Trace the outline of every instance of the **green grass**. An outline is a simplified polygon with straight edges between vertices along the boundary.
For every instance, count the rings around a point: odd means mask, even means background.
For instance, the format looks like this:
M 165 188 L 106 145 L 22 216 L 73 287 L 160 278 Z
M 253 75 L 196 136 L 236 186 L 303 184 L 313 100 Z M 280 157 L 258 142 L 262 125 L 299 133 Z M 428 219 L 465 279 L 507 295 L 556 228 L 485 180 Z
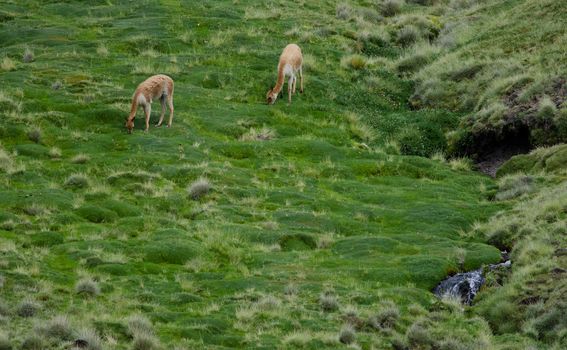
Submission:
M 87 342 L 89 349 L 168 348 L 341 348 L 341 333 L 364 349 L 388 349 L 396 342 L 432 347 L 453 339 L 477 348 L 499 344 L 525 344 L 525 335 L 493 338 L 485 320 L 452 311 L 430 291 L 445 275 L 499 261 L 500 253 L 481 236 L 463 237 L 472 225 L 511 205 L 493 201 L 495 181 L 472 171 L 466 159 L 447 162 L 422 158 L 446 151 L 445 132 L 459 125 L 458 114 L 440 109 L 410 111 L 406 103 L 413 91 L 412 82 L 399 77 L 396 66 L 383 64 L 406 54 L 396 42 L 398 30 L 414 20 L 409 17 L 397 18 L 390 28 L 381 28 L 370 2 L 359 1 L 340 8 L 329 2 L 281 1 L 263 3 L 243 1 L 79 2 L 45 3 L 37 1 L 10 2 L 0 5 L 1 76 L 0 107 L 0 276 L 3 302 L 12 307 L 0 320 L 2 328 L 16 348 L 37 346 L 36 324 L 63 315 L 75 341 Z M 133 135 L 127 135 L 124 126 L 133 90 L 148 74 L 167 73 L 175 80 L 175 117 L 171 128 L 154 128 L 144 134 L 140 112 Z M 275 83 L 277 61 L 282 48 L 293 38 L 306 55 L 305 94 L 295 96 L 290 107 L 283 100 L 270 107 L 263 102 L 266 90 Z M 431 18 L 418 26 L 419 37 L 427 37 L 437 24 Z M 344 308 L 357 309 L 359 322 L 346 327 Z M 151 330 L 132 331 L 134 316 Z M 33 52 L 33 61 L 20 62 L 26 50 Z M 64 342 L 50 340 L 46 347 L 61 348 Z M 153 123 L 160 104 L 154 103 Z

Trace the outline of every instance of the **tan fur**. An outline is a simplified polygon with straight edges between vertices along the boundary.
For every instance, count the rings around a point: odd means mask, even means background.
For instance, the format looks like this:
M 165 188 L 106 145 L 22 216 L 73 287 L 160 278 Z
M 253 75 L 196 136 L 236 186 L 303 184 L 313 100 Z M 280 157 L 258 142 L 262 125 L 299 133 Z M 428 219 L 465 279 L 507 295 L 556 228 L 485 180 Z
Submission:
M 149 123 L 151 111 L 151 104 L 154 98 L 159 98 L 160 99 L 162 110 L 160 118 L 157 127 L 161 126 L 164 118 L 167 102 L 170 112 L 169 120 L 167 126 L 170 127 L 172 123 L 174 109 L 173 106 L 174 81 L 169 77 L 161 74 L 152 76 L 140 84 L 138 86 L 133 96 L 132 101 L 131 110 L 126 122 L 126 127 L 129 133 L 131 133 L 134 127 L 134 121 L 136 114 L 138 105 L 142 106 L 145 113 L 145 131 L 147 132 L 149 128 Z
M 289 44 L 284 49 L 280 57 L 278 68 L 278 77 L 277 82 L 274 88 L 269 90 L 266 96 L 267 102 L 269 104 L 274 104 L 278 96 L 283 87 L 285 77 L 289 75 L 288 86 L 288 103 L 291 104 L 291 97 L 292 93 L 295 94 L 296 88 L 296 83 L 297 79 L 296 75 L 299 71 L 300 81 L 300 93 L 303 93 L 303 82 L 302 67 L 303 59 L 301 49 L 295 44 Z

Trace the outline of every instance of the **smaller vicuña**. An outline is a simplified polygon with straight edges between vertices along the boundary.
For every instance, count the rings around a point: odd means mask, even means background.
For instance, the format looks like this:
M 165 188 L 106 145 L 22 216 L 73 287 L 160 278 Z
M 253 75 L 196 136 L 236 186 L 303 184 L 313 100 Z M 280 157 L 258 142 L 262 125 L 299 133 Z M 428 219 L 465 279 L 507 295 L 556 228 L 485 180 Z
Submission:
M 147 132 L 149 128 L 149 123 L 151 111 L 151 104 L 153 99 L 158 98 L 160 99 L 162 110 L 159 121 L 156 125 L 158 128 L 162 123 L 164 118 L 167 102 L 170 112 L 169 120 L 167 126 L 170 127 L 172 123 L 174 110 L 173 103 L 174 81 L 168 76 L 159 74 L 150 77 L 140 84 L 138 86 L 133 96 L 130 114 L 126 121 L 126 127 L 129 133 L 131 133 L 134 127 L 134 121 L 137 111 L 138 105 L 142 105 L 145 115 L 145 131 Z
M 277 82 L 274 88 L 269 90 L 266 97 L 268 104 L 274 104 L 283 86 L 285 77 L 289 75 L 288 86 L 288 103 L 291 104 L 291 97 L 292 93 L 295 94 L 296 88 L 296 82 L 297 78 L 295 74 L 299 73 L 300 81 L 300 93 L 303 93 L 303 81 L 302 68 L 303 58 L 301 50 L 297 44 L 289 44 L 284 49 L 280 57 L 278 68 L 278 75 Z

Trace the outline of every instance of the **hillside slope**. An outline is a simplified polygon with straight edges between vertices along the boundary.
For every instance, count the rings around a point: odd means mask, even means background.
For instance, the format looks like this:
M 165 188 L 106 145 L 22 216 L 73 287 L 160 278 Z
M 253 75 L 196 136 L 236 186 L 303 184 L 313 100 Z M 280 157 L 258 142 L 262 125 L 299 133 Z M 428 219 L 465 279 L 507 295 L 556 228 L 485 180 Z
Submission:
M 445 147 L 426 135 L 442 138 L 440 130 L 455 124 L 454 114 L 441 110 L 414 112 L 405 107 L 413 86 L 381 63 L 384 56 L 397 57 L 402 49 L 375 38 L 364 42 L 366 58 L 357 54 L 360 42 L 353 34 L 373 29 L 381 15 L 365 1 L 349 8 L 347 21 L 335 5 L 327 2 L 188 1 L 84 2 L 11 1 L 0 6 L 0 80 L 0 184 L 0 343 L 2 348 L 55 349 L 77 346 L 95 349 L 339 348 L 354 344 L 366 349 L 451 347 L 456 341 L 472 348 L 538 344 L 526 334 L 494 338 L 486 320 L 468 317 L 453 301 L 438 301 L 429 291 L 448 274 L 499 261 L 501 252 L 482 237 L 462 235 L 477 221 L 483 221 L 512 203 L 490 201 L 497 187 L 493 180 L 474 172 L 466 161 L 403 155 L 399 152 L 429 155 Z M 124 126 L 132 93 L 139 82 L 156 73 L 169 74 L 175 81 L 173 128 L 154 128 L 144 134 L 139 117 L 133 135 L 127 135 Z M 298 42 L 305 55 L 306 94 L 294 96 L 291 106 L 280 100 L 272 107 L 264 103 L 265 92 L 275 83 L 276 63 L 282 48 L 290 41 Z M 401 134 L 399 146 L 387 138 Z M 159 104 L 155 102 L 152 122 L 156 121 Z M 385 119 L 370 118 L 383 111 Z

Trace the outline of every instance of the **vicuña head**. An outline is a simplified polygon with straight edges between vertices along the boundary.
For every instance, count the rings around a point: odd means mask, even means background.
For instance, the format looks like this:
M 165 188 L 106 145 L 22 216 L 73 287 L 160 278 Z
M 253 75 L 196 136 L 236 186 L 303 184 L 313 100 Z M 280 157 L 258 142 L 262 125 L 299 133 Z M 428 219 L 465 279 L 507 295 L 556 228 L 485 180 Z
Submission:
M 288 103 L 291 103 L 291 97 L 292 93 L 295 94 L 297 80 L 296 75 L 299 71 L 300 81 L 300 92 L 303 93 L 303 86 L 302 63 L 303 59 L 301 49 L 295 44 L 289 44 L 284 49 L 280 57 L 278 68 L 278 75 L 277 82 L 274 88 L 268 91 L 266 97 L 266 102 L 269 104 L 274 104 L 277 99 L 278 95 L 281 91 L 284 83 L 284 79 L 287 75 L 289 77 L 288 84 Z
M 172 79 L 165 75 L 154 75 L 139 84 L 132 98 L 131 110 L 125 124 L 128 133 L 132 133 L 134 126 L 134 121 L 136 114 L 138 105 L 142 105 L 145 115 L 145 131 L 147 132 L 149 128 L 149 123 L 151 111 L 151 105 L 153 99 L 159 98 L 161 105 L 161 115 L 159 121 L 156 126 L 161 126 L 164 118 L 166 107 L 166 103 L 170 111 L 169 120 L 167 126 L 170 127 L 172 123 L 174 109 L 173 106 L 173 100 L 174 84 Z
M 128 118 L 126 118 L 126 121 L 125 126 L 127 130 L 128 133 L 131 134 L 134 127 L 134 124 L 133 119 L 131 120 Z
M 266 98 L 266 102 L 269 104 L 274 104 L 277 99 L 278 95 L 278 93 L 276 93 L 275 94 L 274 89 L 270 89 L 267 93 Z

